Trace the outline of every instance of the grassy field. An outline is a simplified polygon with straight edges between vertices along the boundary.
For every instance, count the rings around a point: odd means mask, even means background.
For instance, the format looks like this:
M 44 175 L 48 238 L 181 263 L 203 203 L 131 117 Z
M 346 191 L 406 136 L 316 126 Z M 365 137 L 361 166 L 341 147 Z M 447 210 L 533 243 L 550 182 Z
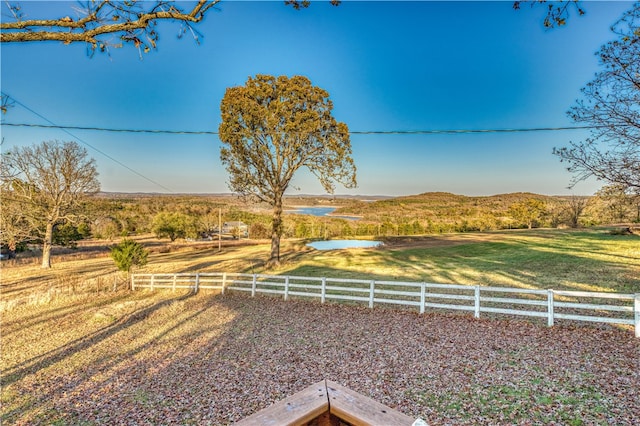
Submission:
M 637 424 L 639 420 L 640 341 L 629 330 L 597 325 L 563 325 L 549 329 L 523 321 L 474 319 L 467 316 L 431 315 L 304 302 L 206 294 L 129 292 L 107 253 L 53 258 L 53 270 L 43 272 L 36 263 L 2 264 L 2 424 L 228 424 L 326 377 L 433 424 Z M 537 230 L 390 239 L 383 249 L 320 252 L 305 248 L 303 242 L 291 241 L 283 245 L 283 266 L 271 273 L 434 282 L 640 293 L 640 238 L 633 235 L 612 235 L 606 230 Z M 154 251 L 144 272 L 261 272 L 269 251 L 268 243 L 227 246 L 219 253 L 216 245 L 172 245 Z
M 149 263 L 137 272 L 165 273 L 225 271 L 230 272 L 270 273 L 317 276 L 415 281 L 565 290 L 610 291 L 628 293 L 640 292 L 640 238 L 636 235 L 614 235 L 607 229 L 587 230 L 517 230 L 386 239 L 383 249 L 317 251 L 306 247 L 303 241 L 284 241 L 282 249 L 282 267 L 268 271 L 263 268 L 270 249 L 268 241 L 229 242 L 218 251 L 217 243 L 167 243 L 160 245 L 148 238 L 141 240 L 152 247 Z M 2 272 L 2 299 L 6 301 L 55 288 L 67 290 L 81 288 L 97 290 L 110 288 L 115 280 L 122 286 L 123 275 L 119 274 L 106 251 L 90 254 L 66 255 L 61 258 L 54 257 L 52 271 L 42 271 L 37 260 L 22 264 L 3 263 Z
M 566 290 L 608 291 L 632 293 L 640 291 L 640 237 L 612 235 L 606 230 L 585 231 L 537 230 L 462 234 L 450 234 L 432 237 L 397 239 L 389 242 L 388 249 L 333 252 L 313 252 L 295 257 L 295 262 L 282 268 L 282 273 L 302 275 L 376 278 L 447 283 Z

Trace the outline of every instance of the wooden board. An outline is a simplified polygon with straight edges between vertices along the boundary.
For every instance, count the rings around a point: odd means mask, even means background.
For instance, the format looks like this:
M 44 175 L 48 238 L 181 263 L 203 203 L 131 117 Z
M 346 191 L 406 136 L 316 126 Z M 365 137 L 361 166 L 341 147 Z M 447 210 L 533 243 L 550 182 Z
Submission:
M 388 407 L 372 399 L 355 392 L 336 383 L 326 380 L 330 413 L 345 421 L 354 425 L 363 426 L 410 426 L 414 424 L 414 419 Z
M 236 424 L 242 426 L 307 426 L 311 424 L 315 426 L 332 426 L 339 425 L 342 421 L 354 426 L 411 426 L 416 424 L 413 419 L 374 400 L 328 380 L 324 380 L 307 388 L 244 419 Z
M 248 417 L 235 424 L 245 426 L 293 426 L 304 425 L 329 410 L 327 388 L 324 380 L 311 386 Z

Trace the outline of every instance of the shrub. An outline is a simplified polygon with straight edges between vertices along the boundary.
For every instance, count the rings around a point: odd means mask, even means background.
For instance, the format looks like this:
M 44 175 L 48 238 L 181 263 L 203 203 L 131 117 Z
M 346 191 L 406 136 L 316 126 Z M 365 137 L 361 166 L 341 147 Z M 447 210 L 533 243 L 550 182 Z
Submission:
M 117 245 L 111 248 L 111 252 L 110 254 L 119 270 L 127 272 L 127 276 L 129 274 L 133 266 L 143 266 L 147 263 L 148 251 L 139 243 L 129 239 L 123 239 L 123 241 Z

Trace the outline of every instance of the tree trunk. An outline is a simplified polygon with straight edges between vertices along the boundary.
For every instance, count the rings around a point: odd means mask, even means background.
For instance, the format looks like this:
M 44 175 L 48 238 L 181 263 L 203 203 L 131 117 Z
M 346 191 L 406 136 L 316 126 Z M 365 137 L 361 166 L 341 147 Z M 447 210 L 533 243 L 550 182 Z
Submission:
M 52 244 L 53 227 L 53 223 L 48 222 L 46 226 L 46 230 L 43 243 L 42 261 L 41 268 L 51 268 L 51 262 L 50 260 Z
M 280 249 L 280 241 L 282 233 L 282 214 L 283 210 L 282 203 L 282 197 L 278 196 L 275 201 L 272 220 L 271 249 L 270 257 L 267 263 L 267 267 L 274 267 L 280 265 L 280 259 L 279 255 Z

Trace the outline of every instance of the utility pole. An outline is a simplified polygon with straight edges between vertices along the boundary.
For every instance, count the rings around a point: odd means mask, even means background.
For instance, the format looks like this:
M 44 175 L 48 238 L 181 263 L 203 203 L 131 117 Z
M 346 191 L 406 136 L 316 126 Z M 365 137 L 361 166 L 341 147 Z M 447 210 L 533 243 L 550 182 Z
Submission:
M 221 251 L 221 233 L 222 229 L 221 218 L 221 208 L 219 208 L 219 214 L 218 233 L 218 251 Z

